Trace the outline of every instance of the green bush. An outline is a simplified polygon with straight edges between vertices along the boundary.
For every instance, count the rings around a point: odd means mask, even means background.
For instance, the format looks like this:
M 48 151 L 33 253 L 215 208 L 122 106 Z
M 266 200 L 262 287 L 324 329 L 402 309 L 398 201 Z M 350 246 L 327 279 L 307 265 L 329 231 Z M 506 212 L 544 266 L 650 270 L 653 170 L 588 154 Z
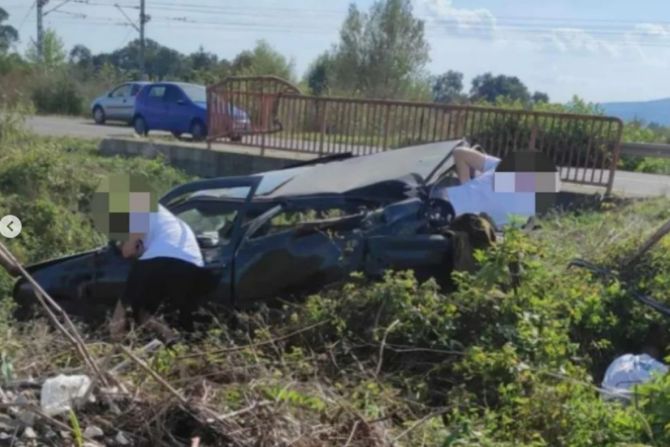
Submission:
M 409 272 L 388 274 L 383 282 L 369 283 L 359 276 L 342 288 L 310 297 L 294 319 L 302 324 L 325 322 L 315 330 L 316 334 L 303 340 L 304 348 L 319 352 L 319 346 L 342 345 L 345 351 L 336 363 L 346 365 L 347 351 L 353 351 L 363 366 L 380 371 L 379 378 L 418 405 L 443 408 L 444 433 L 440 436 L 442 445 L 579 446 L 643 443 L 666 445 L 665 425 L 670 409 L 661 396 L 644 401 L 643 411 L 602 400 L 596 387 L 610 361 L 623 352 L 640 352 L 651 324 L 663 322 L 659 315 L 634 301 L 618 283 L 604 284 L 585 271 L 566 269 L 567 259 L 578 255 L 579 243 L 554 245 L 551 226 L 541 239 L 533 240 L 516 231 L 507 232 L 504 242 L 488 253 L 477 255 L 482 267 L 476 274 L 457 274 L 458 291 L 445 294 L 431 281 L 420 285 Z M 646 287 L 658 298 L 667 291 L 670 243 L 665 243 L 640 265 Z M 634 247 L 639 234 L 633 234 L 603 253 L 604 261 L 614 264 Z M 641 212 L 657 221 L 666 217 L 657 213 L 658 206 L 635 206 L 627 212 L 628 219 Z M 601 219 L 584 220 L 578 230 L 596 233 L 608 219 L 606 210 Z M 663 381 L 652 389 L 670 394 L 670 389 Z M 565 240 L 564 229 L 555 234 Z
M 31 96 L 37 112 L 48 114 L 81 115 L 84 109 L 84 99 L 81 95 L 75 83 L 65 74 L 56 73 L 58 74 L 45 75 L 36 81 L 36 85 L 32 89 Z
M 623 164 L 621 168 L 638 172 L 668 175 L 670 174 L 670 160 L 663 158 L 659 158 L 645 157 L 641 158 L 637 157 L 636 158 L 630 157 L 630 160 L 627 160 L 627 163 Z

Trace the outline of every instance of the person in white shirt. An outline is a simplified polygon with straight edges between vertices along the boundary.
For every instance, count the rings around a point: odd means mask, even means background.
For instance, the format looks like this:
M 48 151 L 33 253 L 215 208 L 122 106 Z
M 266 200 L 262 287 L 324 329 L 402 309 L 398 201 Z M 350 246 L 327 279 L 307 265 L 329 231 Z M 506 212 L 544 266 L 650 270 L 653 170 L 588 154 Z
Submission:
M 160 204 L 158 210 L 150 213 L 130 213 L 130 228 L 142 227 L 147 225 L 134 225 L 133 219 L 148 219 L 148 229 L 147 233 L 131 233 L 128 239 L 120 246 L 123 257 L 136 260 L 130 270 L 123 295 L 116 307 L 110 328 L 114 338 L 118 338 L 121 327 L 125 325 L 125 307 L 130 306 L 137 324 L 145 324 L 161 305 L 166 305 L 179 312 L 179 322 L 182 328 L 188 331 L 193 331 L 193 314 L 200 302 L 200 298 L 214 286 L 214 279 L 204 267 L 204 261 L 195 235 L 189 226 Z
M 446 200 L 451 204 L 457 216 L 468 213 L 478 214 L 485 213 L 490 217 L 498 228 L 508 223 L 511 215 L 530 217 L 536 214 L 536 201 L 534 192 L 502 192 L 496 191 L 494 183 L 496 170 L 501 161 L 499 158 L 488 155 L 466 147 L 455 148 L 453 154 L 455 166 L 460 184 L 456 186 L 438 187 L 431 192 L 431 197 Z

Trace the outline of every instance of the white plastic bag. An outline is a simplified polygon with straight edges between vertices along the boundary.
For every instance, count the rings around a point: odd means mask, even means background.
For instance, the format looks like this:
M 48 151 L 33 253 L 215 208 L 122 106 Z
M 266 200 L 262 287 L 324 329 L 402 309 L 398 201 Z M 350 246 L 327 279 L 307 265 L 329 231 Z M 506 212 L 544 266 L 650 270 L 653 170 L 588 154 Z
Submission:
M 633 388 L 637 385 L 645 383 L 649 381 L 656 375 L 662 375 L 667 373 L 669 369 L 668 366 L 656 360 L 652 357 L 646 354 L 638 355 L 626 354 L 617 358 L 611 363 L 606 372 L 602 383 L 603 393 L 603 397 L 611 399 L 622 399 L 629 400 L 633 395 Z
M 40 404 L 42 409 L 47 415 L 52 416 L 67 412 L 75 407 L 84 403 L 89 394 L 92 382 L 88 376 L 84 375 L 59 375 L 45 381 L 42 386 Z

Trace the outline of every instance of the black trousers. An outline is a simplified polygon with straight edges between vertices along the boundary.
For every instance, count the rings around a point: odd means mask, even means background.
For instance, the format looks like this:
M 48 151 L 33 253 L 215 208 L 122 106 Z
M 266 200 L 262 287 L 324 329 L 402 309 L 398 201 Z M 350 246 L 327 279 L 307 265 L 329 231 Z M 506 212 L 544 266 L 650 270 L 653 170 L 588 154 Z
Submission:
M 203 296 L 215 287 L 215 279 L 209 270 L 175 258 L 160 257 L 146 260 L 138 260 L 131 267 L 122 299 L 122 303 L 127 306 L 131 306 L 135 320 L 138 322 L 142 314 L 154 315 L 162 306 L 169 320 L 175 320 L 184 330 L 193 331 L 193 314 L 202 303 Z M 178 312 L 178 320 L 174 318 Z

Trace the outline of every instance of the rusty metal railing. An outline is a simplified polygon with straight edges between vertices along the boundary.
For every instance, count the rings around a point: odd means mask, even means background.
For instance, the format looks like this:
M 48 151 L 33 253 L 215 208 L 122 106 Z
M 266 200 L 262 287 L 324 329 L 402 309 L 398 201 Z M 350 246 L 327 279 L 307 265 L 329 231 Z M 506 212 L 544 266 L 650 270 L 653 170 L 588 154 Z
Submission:
M 391 149 L 434 142 L 464 138 L 473 144 L 478 144 L 488 153 L 501 157 L 513 150 L 538 150 L 548 154 L 560 169 L 562 180 L 576 183 L 605 186 L 610 193 L 618 160 L 623 123 L 618 119 L 611 117 L 477 107 L 396 101 L 302 96 L 294 86 L 276 78 L 257 78 L 231 78 L 215 88 L 208 89 L 208 104 L 217 104 L 214 114 L 210 109 L 210 142 L 221 137 L 239 137 L 241 144 L 269 149 L 304 152 L 319 155 L 350 152 L 356 155 L 363 155 Z M 244 110 L 250 123 L 245 129 L 242 125 L 215 126 L 221 122 L 233 122 L 230 105 L 236 110 Z
M 300 95 L 299 90 L 289 82 L 273 76 L 262 76 L 260 77 L 228 77 L 222 83 L 207 87 L 208 123 L 208 141 L 212 141 L 222 138 L 231 138 L 238 141 L 243 135 L 260 135 L 282 131 L 281 121 L 276 118 L 280 99 L 285 94 Z

